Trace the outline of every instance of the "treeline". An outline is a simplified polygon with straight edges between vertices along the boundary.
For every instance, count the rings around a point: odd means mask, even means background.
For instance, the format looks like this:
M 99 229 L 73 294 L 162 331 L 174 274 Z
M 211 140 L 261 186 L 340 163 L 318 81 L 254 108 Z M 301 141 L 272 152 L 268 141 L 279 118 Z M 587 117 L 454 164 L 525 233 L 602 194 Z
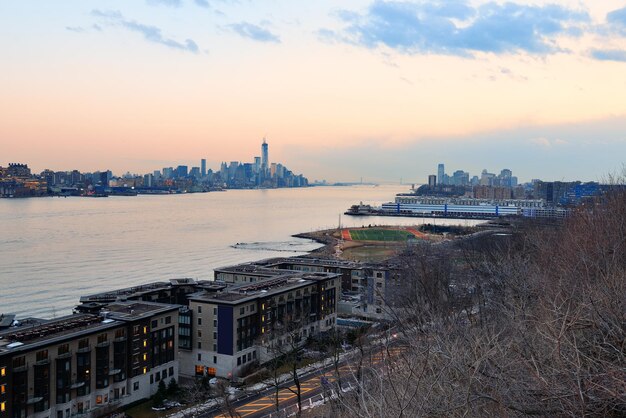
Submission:
M 324 408 L 311 411 L 312 416 L 373 417 L 481 417 L 489 416 L 626 417 L 626 192 L 617 191 L 578 211 L 560 225 L 520 224 L 507 233 L 483 234 L 481 239 L 465 239 L 457 246 L 428 243 L 409 249 L 400 259 L 404 274 L 396 289 L 385 293 L 394 320 L 390 332 L 395 338 L 388 338 L 382 345 L 373 343 L 364 335 L 360 342 L 359 358 L 353 359 L 350 379 L 354 384 L 335 388 L 334 394 Z

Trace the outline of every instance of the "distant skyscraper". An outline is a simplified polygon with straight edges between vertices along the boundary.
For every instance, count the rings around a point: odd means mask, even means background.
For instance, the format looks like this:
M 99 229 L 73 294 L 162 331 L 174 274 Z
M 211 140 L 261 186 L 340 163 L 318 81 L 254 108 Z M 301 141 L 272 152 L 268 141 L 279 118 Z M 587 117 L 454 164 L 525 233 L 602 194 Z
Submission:
M 265 138 L 263 139 L 262 150 L 262 154 L 261 167 L 263 172 L 266 172 L 269 166 L 268 149 L 268 145 Z
M 206 176 L 206 159 L 201 159 L 201 176 L 204 177 Z
M 445 170 L 444 165 L 445 164 L 442 163 L 438 164 L 438 169 L 437 180 L 438 184 L 444 184 L 444 180 Z
M 261 169 L 261 157 L 254 157 L 254 171 L 255 173 L 259 173 Z
M 431 188 L 432 187 L 436 186 L 437 182 L 437 176 L 435 175 L 429 175 L 428 178 L 428 184 Z

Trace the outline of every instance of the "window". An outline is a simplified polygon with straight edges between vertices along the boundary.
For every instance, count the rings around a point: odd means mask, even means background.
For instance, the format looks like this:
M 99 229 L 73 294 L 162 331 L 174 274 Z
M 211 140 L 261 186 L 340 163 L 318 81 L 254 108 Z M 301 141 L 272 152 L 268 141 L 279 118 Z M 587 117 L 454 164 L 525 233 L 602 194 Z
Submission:
M 139 382 L 134 382 L 133 389 L 135 391 L 139 390 Z
M 150 375 L 150 384 L 153 384 L 154 382 L 154 375 Z
M 207 375 L 211 376 L 215 376 L 216 374 L 216 369 L 214 368 L 210 368 L 210 367 L 206 369 L 207 371 Z
M 238 357 L 237 360 L 237 365 L 240 366 L 241 364 L 241 357 Z
M 217 362 L 217 356 L 213 356 L 213 363 L 216 364 Z
M 0 405 L 0 412 L 5 412 L 6 410 L 6 402 L 1 402 Z
M 6 367 L 2 367 L 1 369 L 0 367 L 0 376 L 4 377 L 5 375 L 6 377 Z
M 102 405 L 102 395 L 98 395 L 96 398 L 96 404 L 100 405 L 101 403 Z
M 198 330 L 198 336 L 199 338 L 203 336 L 202 335 L 201 330 Z
M 200 361 L 202 360 L 202 356 L 201 353 L 198 353 L 197 356 L 197 360 Z
M 147 367 L 143 367 L 143 374 L 146 374 L 147 372 Z
M 140 332 L 140 327 L 137 325 L 136 324 L 133 328 L 133 335 L 138 335 Z
M 245 313 L 245 309 L 246 308 L 242 307 L 240 309 L 240 315 L 243 315 Z
M 36 360 L 37 362 L 48 359 L 48 350 L 41 350 L 36 353 Z M 60 350 L 60 347 L 59 348 Z
M 148 328 L 149 327 L 145 326 L 143 328 L 143 334 L 147 334 L 148 330 Z
M 169 374 L 171 377 L 174 373 L 174 369 L 175 368 L 171 367 L 169 369 Z
M 248 352 L 247 359 L 249 361 L 251 361 L 251 355 L 253 354 L 249 353 Z
M 197 323 L 199 324 L 197 325 L 202 325 L 202 318 L 199 317 Z
M 21 367 L 26 365 L 25 358 L 24 356 L 20 356 L 22 357 L 17 357 L 13 359 L 13 368 L 16 368 Z M 4 377 L 4 374 L 3 375 Z
M 144 339 L 143 342 L 143 347 L 146 348 L 147 346 L 147 340 Z
M 97 340 L 98 344 L 106 342 L 108 338 L 107 334 L 99 334 Z M 59 347 L 59 351 L 61 348 L 62 347 Z M 61 354 L 60 352 L 59 354 Z
M 203 348 L 201 346 L 201 342 L 198 342 L 197 344 L 197 348 L 199 349 Z
M 155 379 L 157 382 L 161 380 L 161 376 L 160 372 L 157 372 L 156 375 Z
M 214 307 L 213 310 L 213 314 L 216 315 L 218 314 L 218 310 L 217 307 Z
M 200 376 L 204 374 L 204 367 L 201 365 L 196 365 L 195 368 L 195 372 L 196 376 Z
M 252 354 L 252 356 L 255 360 L 256 358 L 256 352 L 255 350 Z
M 0 384 L 0 394 L 5 394 L 6 392 L 6 384 L 2 384 L 1 386 Z
M 213 324 L 214 327 L 217 327 L 218 325 L 217 319 L 214 319 Z
M 214 343 L 213 346 L 213 351 L 217 351 L 217 344 Z
M 217 337 L 217 332 L 214 332 L 213 335 L 213 339 L 215 339 L 216 341 Z
M 157 327 L 158 325 L 158 321 L 156 320 L 152 320 L 151 325 L 151 326 L 153 329 Z
M 170 324 L 171 322 L 171 316 L 167 316 L 165 319 L 165 324 Z
M 203 307 L 199 306 L 197 307 L 197 311 L 199 314 L 202 313 L 202 308 Z

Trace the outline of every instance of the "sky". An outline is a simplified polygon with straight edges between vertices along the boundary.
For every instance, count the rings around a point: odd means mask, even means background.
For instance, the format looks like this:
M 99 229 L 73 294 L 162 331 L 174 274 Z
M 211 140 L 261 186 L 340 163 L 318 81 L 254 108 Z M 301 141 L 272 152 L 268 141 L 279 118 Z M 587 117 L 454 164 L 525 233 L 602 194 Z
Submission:
M 38 172 L 44 169 L 143 173 L 178 164 L 198 165 L 206 157 L 209 167 L 218 168 L 221 161 L 253 161 L 265 136 L 269 143 L 270 159 L 312 179 L 424 182 L 441 161 L 449 174 L 459 168 L 477 175 L 484 167 L 493 173 L 508 167 L 523 180 L 599 180 L 622 169 L 626 160 L 626 2 L 613 0 L 507 1 L 483 0 L 407 1 L 355 0 L 305 2 L 297 0 L 69 0 L 0 0 L 0 165 L 24 161 Z

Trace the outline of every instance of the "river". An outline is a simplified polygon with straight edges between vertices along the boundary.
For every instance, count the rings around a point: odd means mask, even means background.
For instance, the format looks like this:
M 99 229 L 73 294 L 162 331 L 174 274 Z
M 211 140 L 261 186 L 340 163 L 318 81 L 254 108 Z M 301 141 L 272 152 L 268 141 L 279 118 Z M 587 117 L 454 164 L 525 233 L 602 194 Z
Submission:
M 319 247 L 315 242 L 290 237 L 295 233 L 337 227 L 341 213 L 353 204 L 361 202 L 376 205 L 393 200 L 395 193 L 407 192 L 407 186 L 381 186 L 317 187 L 298 189 L 247 190 L 178 195 L 95 198 L 56 198 L 0 199 L 0 313 L 16 313 L 19 317 L 30 316 L 45 318 L 69 314 L 81 295 L 154 281 L 163 281 L 173 278 L 213 279 L 213 268 L 271 257 L 300 255 Z M 360 226 L 364 224 L 391 224 L 412 225 L 424 222 L 417 218 L 353 217 L 341 215 L 343 226 Z M 450 220 L 436 220 L 443 223 L 475 224 L 476 221 Z

